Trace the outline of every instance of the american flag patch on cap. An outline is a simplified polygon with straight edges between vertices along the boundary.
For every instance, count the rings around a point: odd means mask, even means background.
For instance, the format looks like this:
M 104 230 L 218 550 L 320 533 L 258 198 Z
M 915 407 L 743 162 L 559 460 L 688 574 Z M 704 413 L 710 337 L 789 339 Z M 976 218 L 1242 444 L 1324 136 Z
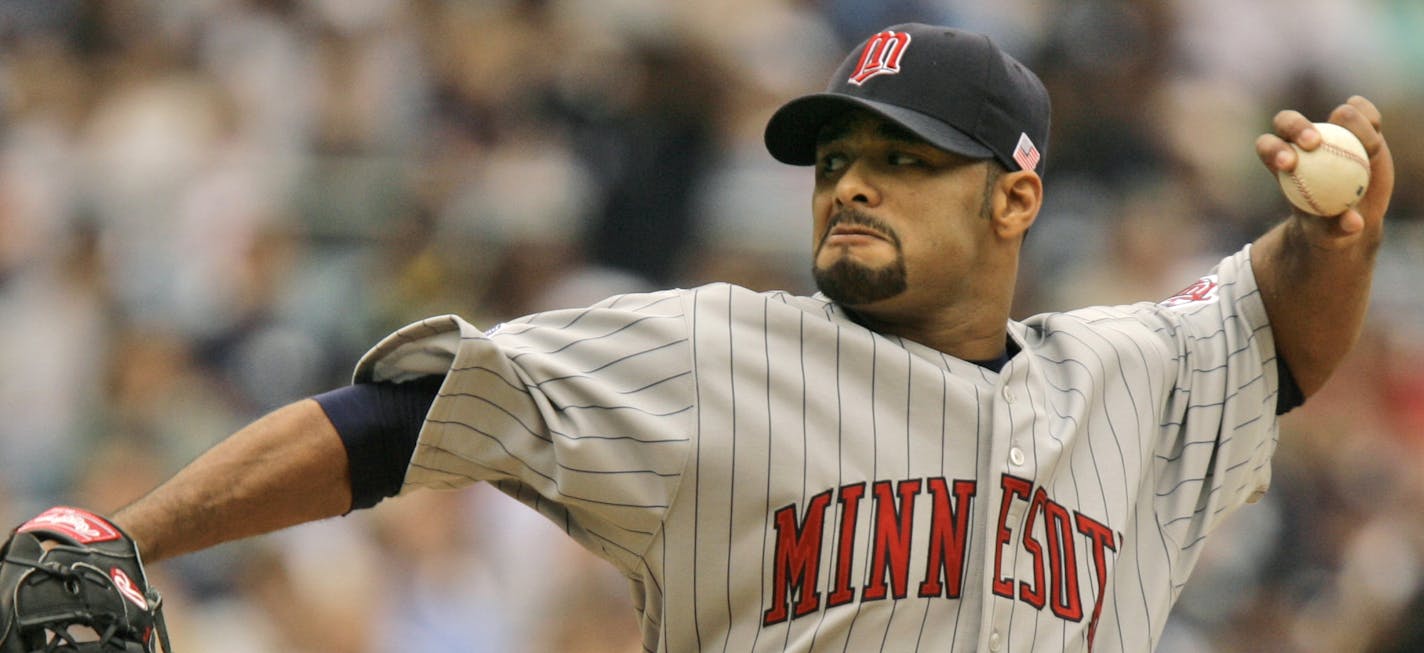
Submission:
M 1013 154 L 1014 160 L 1019 163 L 1022 169 L 1027 170 L 1035 170 L 1040 158 L 1040 153 L 1026 133 L 1022 133 L 1019 139 Z

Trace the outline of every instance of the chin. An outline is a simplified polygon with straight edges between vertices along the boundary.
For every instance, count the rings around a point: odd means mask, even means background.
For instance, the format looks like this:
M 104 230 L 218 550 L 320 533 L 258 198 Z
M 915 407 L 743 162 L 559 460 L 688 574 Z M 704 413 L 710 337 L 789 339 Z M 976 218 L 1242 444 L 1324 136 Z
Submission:
M 868 266 L 849 257 L 842 257 L 827 266 L 815 266 L 812 272 L 818 289 L 829 298 L 843 305 L 853 307 L 868 307 L 902 295 L 907 288 L 905 267 L 902 260 L 897 259 L 888 265 Z

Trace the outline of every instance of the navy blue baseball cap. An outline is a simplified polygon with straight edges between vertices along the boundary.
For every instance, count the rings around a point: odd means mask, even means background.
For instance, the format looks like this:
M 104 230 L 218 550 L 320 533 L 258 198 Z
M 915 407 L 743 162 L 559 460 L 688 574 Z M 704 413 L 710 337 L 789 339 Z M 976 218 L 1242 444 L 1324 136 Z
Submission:
M 1009 171 L 1027 169 L 1043 174 L 1050 127 L 1050 101 L 1043 83 L 1033 72 L 996 46 L 986 35 L 950 28 L 913 23 L 892 26 L 870 37 L 850 53 L 833 76 L 825 92 L 799 97 L 782 106 L 768 122 L 764 136 L 766 147 L 775 159 L 793 165 L 813 165 L 817 137 L 823 125 L 849 110 L 864 109 L 884 117 L 942 149 L 977 159 L 997 158 Z

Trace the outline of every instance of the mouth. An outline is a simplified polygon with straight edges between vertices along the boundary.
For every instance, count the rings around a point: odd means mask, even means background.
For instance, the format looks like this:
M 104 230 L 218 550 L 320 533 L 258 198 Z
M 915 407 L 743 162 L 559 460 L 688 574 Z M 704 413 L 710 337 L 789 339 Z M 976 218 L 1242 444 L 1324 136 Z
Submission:
M 848 224 L 842 224 L 832 227 L 828 233 L 828 237 L 853 236 L 862 236 L 871 237 L 883 240 L 889 240 L 885 235 L 874 229 L 860 225 Z
M 867 248 L 878 251 L 887 245 L 893 250 L 898 251 L 901 245 L 898 235 L 891 227 L 879 218 L 853 208 L 844 208 L 831 216 L 826 231 L 816 249 L 817 255 L 828 246 L 843 253 L 849 250 Z
M 883 232 L 867 226 L 846 222 L 842 222 L 830 228 L 823 239 L 822 246 L 832 246 L 847 247 L 869 245 L 879 242 L 894 244 L 894 239 Z

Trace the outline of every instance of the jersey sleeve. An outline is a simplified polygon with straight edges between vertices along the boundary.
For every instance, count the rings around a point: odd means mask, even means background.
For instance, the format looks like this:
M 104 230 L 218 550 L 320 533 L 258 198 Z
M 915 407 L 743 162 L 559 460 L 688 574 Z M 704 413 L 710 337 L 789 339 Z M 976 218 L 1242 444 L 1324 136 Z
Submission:
M 1164 399 L 1155 457 L 1156 513 L 1165 532 L 1184 550 L 1193 549 L 1222 519 L 1242 504 L 1257 500 L 1267 489 L 1271 477 L 1270 460 L 1277 446 L 1277 405 L 1281 382 L 1274 341 L 1261 294 L 1252 275 L 1249 246 L 1221 261 L 1211 273 L 1164 302 L 1142 305 L 1175 359 L 1175 378 Z
M 456 488 L 484 480 L 550 518 L 586 547 L 630 571 L 657 530 L 681 478 L 693 426 L 692 362 L 681 293 L 669 292 L 619 296 L 589 308 L 537 314 L 482 331 L 457 316 L 434 317 L 403 328 L 376 345 L 357 365 L 356 381 L 386 381 L 440 373 L 446 377 L 423 425 L 401 492 L 417 488 Z

